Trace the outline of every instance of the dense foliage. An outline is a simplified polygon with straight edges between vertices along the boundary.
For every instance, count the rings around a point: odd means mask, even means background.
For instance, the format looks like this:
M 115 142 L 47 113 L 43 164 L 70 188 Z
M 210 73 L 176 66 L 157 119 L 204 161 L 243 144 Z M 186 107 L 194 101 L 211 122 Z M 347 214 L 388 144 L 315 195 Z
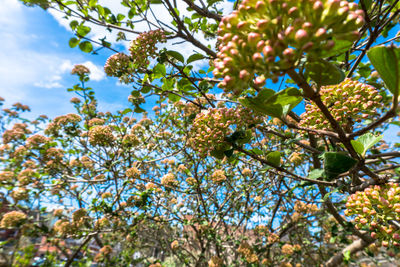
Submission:
M 369 266 L 384 262 L 396 262 L 400 254 L 400 176 L 399 151 L 400 143 L 382 137 L 400 125 L 398 118 L 400 86 L 400 49 L 395 46 L 400 12 L 398 1 L 282 0 L 245 0 L 232 3 L 233 11 L 222 10 L 230 4 L 215 0 L 181 0 L 121 1 L 119 14 L 98 0 L 20 0 L 27 5 L 63 12 L 75 35 L 68 44 L 88 53 L 100 53 L 108 49 L 114 52 L 104 64 L 105 73 L 132 87 L 125 109 L 114 112 L 99 111 L 94 89 L 90 88 L 89 69 L 79 64 L 71 71 L 80 81 L 69 89 L 76 112 L 50 119 L 44 116 L 32 121 L 23 118 L 29 107 L 18 103 L 1 111 L 2 130 L 0 188 L 2 199 L 0 227 L 3 235 L 0 258 L 5 266 L 29 266 L 39 254 L 43 256 L 42 266 L 88 266 L 95 262 L 101 266 L 229 266 L 338 266 L 342 264 Z M 101 27 L 112 33 L 111 40 L 90 38 L 91 27 Z M 127 44 L 127 51 L 116 51 L 115 42 Z M 182 46 L 191 47 L 193 52 L 189 54 L 179 52 Z

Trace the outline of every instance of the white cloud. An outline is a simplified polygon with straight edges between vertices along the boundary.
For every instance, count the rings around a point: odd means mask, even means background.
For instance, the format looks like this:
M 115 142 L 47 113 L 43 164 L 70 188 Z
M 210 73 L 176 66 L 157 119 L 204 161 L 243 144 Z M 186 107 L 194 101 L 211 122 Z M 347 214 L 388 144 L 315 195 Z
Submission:
M 96 65 L 92 62 L 91 61 L 87 61 L 83 63 L 81 63 L 81 64 L 87 67 L 88 67 L 91 72 L 89 76 L 91 80 L 95 81 L 99 81 L 104 79 L 105 78 L 105 74 L 103 68 L 103 67 Z
M 61 72 L 56 71 L 64 60 L 62 55 L 55 54 L 48 51 L 39 52 L 32 49 L 31 43 L 39 38 L 36 34 L 26 30 L 29 26 L 29 20 L 28 13 L 33 11 L 25 7 L 17 0 L 4 0 L 0 6 L 0 38 L 2 42 L 0 54 L 3 64 L 0 64 L 0 79 L 2 82 L 0 89 L 0 95 L 6 99 L 6 105 L 16 102 L 20 102 L 30 105 L 33 110 L 32 116 L 40 114 L 49 109 L 48 115 L 59 114 L 65 111 L 70 110 L 68 102 L 64 103 L 60 103 L 60 99 L 65 98 L 66 93 L 62 90 L 49 93 L 50 88 L 62 87 L 61 80 L 62 82 Z
M 59 72 L 64 73 L 70 73 L 74 66 L 78 64 L 83 65 L 90 69 L 90 73 L 89 78 L 93 81 L 100 81 L 104 79 L 106 77 L 102 66 L 97 65 L 90 61 L 72 63 L 71 60 L 64 60 L 62 64 L 60 65 Z

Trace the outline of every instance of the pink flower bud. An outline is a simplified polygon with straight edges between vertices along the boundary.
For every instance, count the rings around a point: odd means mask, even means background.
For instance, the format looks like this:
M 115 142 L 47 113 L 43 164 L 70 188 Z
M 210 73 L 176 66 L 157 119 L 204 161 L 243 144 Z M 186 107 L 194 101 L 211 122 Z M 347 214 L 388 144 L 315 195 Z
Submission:
M 311 29 L 313 26 L 313 24 L 309 22 L 305 22 L 302 26 L 303 29 L 306 30 Z
M 314 43 L 312 42 L 307 42 L 301 49 L 304 51 L 308 51 L 309 50 L 313 47 Z
M 227 74 L 224 78 L 224 82 L 227 84 L 231 83 L 231 81 L 232 83 L 234 79 L 230 76 L 228 75 Z
M 238 23 L 236 27 L 238 28 L 236 29 L 240 29 L 239 30 L 243 28 L 247 25 L 247 22 L 246 21 L 242 21 Z
M 266 19 L 262 19 L 258 21 L 256 25 L 258 30 L 262 31 L 266 30 L 268 28 L 269 20 Z
M 233 59 L 229 57 L 225 57 L 223 61 L 224 66 L 232 66 L 233 64 Z
M 265 45 L 265 41 L 263 40 L 262 40 L 258 42 L 257 45 L 257 50 L 258 52 L 262 52 L 263 49 Z
M 391 257 L 395 257 L 396 254 L 393 252 L 395 251 L 389 250 L 387 251 L 387 255 Z
M 266 81 L 266 80 L 263 76 L 260 76 L 256 77 L 254 81 L 255 85 L 259 86 L 260 87 L 264 86 Z
M 323 3 L 320 1 L 316 1 L 313 6 L 313 10 L 316 11 L 322 11 L 324 7 Z
M 266 57 L 272 56 L 274 53 L 274 51 L 272 47 L 268 45 L 263 48 L 263 52 Z
M 298 13 L 298 9 L 297 7 L 293 7 L 291 8 L 290 8 L 288 12 L 289 16 L 291 16 L 293 18 L 298 16 L 299 12 Z
M 241 70 L 239 74 L 239 78 L 243 80 L 248 80 L 250 76 L 250 73 L 246 70 Z
M 294 50 L 292 48 L 288 48 L 283 51 L 283 55 L 287 58 L 292 58 L 295 54 Z
M 393 239 L 396 240 L 400 240 L 400 236 L 399 233 L 394 233 L 393 235 Z
M 358 4 L 353 2 L 349 3 L 348 4 L 349 10 L 354 11 L 358 9 Z
M 288 36 L 292 33 L 294 32 L 295 28 L 292 26 L 288 26 L 290 27 L 287 27 L 285 31 L 285 35 Z
M 257 11 L 263 11 L 261 10 L 265 9 L 265 5 L 264 1 L 258 1 L 255 6 L 255 7 Z
M 357 9 L 356 11 L 355 9 L 355 13 L 360 16 L 364 18 L 365 16 L 365 14 L 363 10 L 359 9 Z
M 301 29 L 297 31 L 295 35 L 295 40 L 298 42 L 304 42 L 308 37 L 308 33 L 303 29 Z
M 222 41 L 227 42 L 231 39 L 232 35 L 231 33 L 227 33 L 222 37 Z
M 323 39 L 326 35 L 326 29 L 324 28 L 319 28 L 315 34 L 315 37 L 320 38 L 322 37 Z
M 252 32 L 248 34 L 248 40 L 249 44 L 254 45 L 259 41 L 260 41 L 261 37 L 262 36 L 258 33 Z
M 252 59 L 256 62 L 261 61 L 263 57 L 262 57 L 261 53 L 254 53 L 252 57 Z
M 235 56 L 239 55 L 239 51 L 236 49 L 232 49 L 229 51 L 231 55 Z
M 338 12 L 336 13 L 340 16 L 346 14 L 349 10 L 350 9 L 346 6 L 339 8 Z

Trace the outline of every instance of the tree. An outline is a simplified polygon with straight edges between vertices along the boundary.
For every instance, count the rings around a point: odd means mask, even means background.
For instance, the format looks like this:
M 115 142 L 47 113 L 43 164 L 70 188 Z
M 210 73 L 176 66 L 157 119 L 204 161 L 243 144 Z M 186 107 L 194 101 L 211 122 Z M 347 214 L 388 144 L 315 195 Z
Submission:
M 65 259 L 65 266 L 84 264 L 94 261 L 107 265 L 125 266 L 142 262 L 150 266 L 172 265 L 205 266 L 337 266 L 343 263 L 370 264 L 384 257 L 387 262 L 399 253 L 400 232 L 399 143 L 385 141 L 381 138 L 390 125 L 398 125 L 400 50 L 391 43 L 397 40 L 396 28 L 400 11 L 396 0 L 351 2 L 335 0 L 246 0 L 234 3 L 232 13 L 222 16 L 221 1 L 121 1 L 126 12 L 116 14 L 97 1 L 21 0 L 28 5 L 37 5 L 45 9 L 57 9 L 65 14 L 75 35 L 69 43 L 85 52 L 98 53 L 103 47 L 116 52 L 105 63 L 106 74 L 134 87 L 128 98 L 132 106 L 114 113 L 97 110 L 95 91 L 89 87 L 88 69 L 80 64 L 71 71 L 80 79 L 70 90 L 78 95 L 71 100 L 77 112 L 49 120 L 44 117 L 29 122 L 19 113 L 30 109 L 20 103 L 2 111 L 3 132 L 1 186 L 7 208 L 2 216 L 0 227 L 14 229 L 14 236 L 5 241 L 13 253 L 2 256 L 8 265 L 27 266 L 35 252 L 33 245 L 27 246 L 21 240 L 26 237 L 45 237 Z M 128 54 L 116 50 L 107 39 L 91 40 L 88 35 L 94 25 L 116 33 L 116 40 L 131 40 Z M 33 210 L 44 212 L 49 205 L 42 201 L 61 204 L 65 208 L 53 211 L 57 221 L 34 215 Z M 188 57 L 168 48 L 171 41 L 192 45 L 195 52 Z M 50 266 L 61 259 L 49 251 L 45 262 Z M 153 115 L 144 109 L 144 103 L 152 101 L 156 97 Z M 209 66 L 195 69 L 194 62 L 208 62 Z M 167 10 L 170 17 L 159 19 L 159 10 Z M 305 103 L 304 113 L 296 106 Z M 142 118 L 138 122 L 134 117 L 141 113 Z

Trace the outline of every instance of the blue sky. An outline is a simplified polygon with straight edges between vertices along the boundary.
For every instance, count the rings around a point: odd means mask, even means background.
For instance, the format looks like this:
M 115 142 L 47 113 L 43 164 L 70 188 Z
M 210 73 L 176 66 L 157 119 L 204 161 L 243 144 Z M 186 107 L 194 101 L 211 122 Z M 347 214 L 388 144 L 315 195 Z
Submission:
M 0 69 L 0 95 L 6 99 L 6 105 L 18 102 L 29 105 L 32 110 L 32 115 L 46 114 L 51 117 L 74 111 L 69 101 L 73 94 L 66 92 L 66 88 L 70 87 L 77 82 L 77 78 L 69 75 L 74 64 L 84 64 L 92 70 L 90 86 L 94 88 L 99 99 L 99 105 L 102 110 L 113 110 L 126 106 L 130 88 L 126 86 L 117 85 L 117 80 L 113 78 L 107 78 L 103 71 L 103 64 L 112 52 L 103 50 L 97 55 L 86 54 L 77 49 L 71 49 L 68 45 L 68 41 L 72 34 L 52 15 L 38 8 L 29 8 L 21 4 L 16 0 L 3 0 L 0 9 L 0 56 L 1 60 Z

